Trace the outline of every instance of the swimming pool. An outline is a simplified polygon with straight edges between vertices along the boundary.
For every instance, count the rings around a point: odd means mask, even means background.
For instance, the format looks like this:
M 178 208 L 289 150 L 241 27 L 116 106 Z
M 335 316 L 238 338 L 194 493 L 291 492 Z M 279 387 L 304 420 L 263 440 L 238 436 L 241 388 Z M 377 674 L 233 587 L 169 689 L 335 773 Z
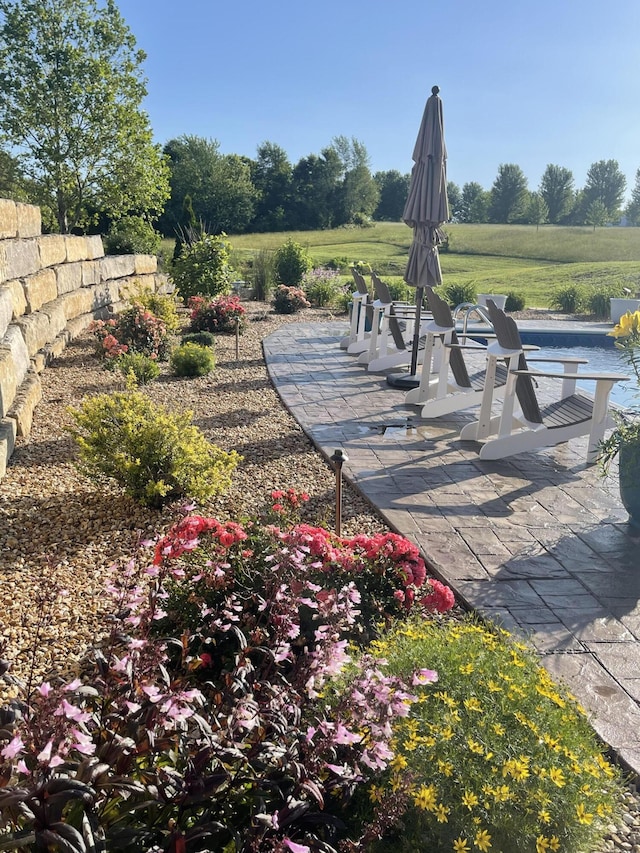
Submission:
M 580 365 L 578 372 L 594 371 L 599 372 L 612 372 L 630 376 L 629 381 L 616 383 L 613 387 L 610 400 L 624 407 L 640 408 L 640 396 L 638 392 L 638 385 L 633 372 L 623 354 L 618 349 L 588 346 L 564 347 L 557 347 L 545 346 L 540 349 L 539 355 L 546 357 L 568 356 L 588 359 L 588 365 Z M 594 393 L 596 383 L 587 381 L 579 381 L 578 385 L 590 394 Z M 561 370 L 561 366 L 548 365 L 550 370 Z M 535 369 L 535 363 L 530 366 Z

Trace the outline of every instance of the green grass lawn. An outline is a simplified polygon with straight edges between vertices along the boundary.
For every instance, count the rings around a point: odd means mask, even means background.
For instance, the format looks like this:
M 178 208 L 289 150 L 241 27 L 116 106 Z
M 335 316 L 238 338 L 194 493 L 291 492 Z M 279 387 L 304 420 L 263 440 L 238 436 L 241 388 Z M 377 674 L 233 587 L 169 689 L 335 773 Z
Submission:
M 528 306 L 549 307 L 557 290 L 573 285 L 603 287 L 627 287 L 634 293 L 640 291 L 640 228 L 608 228 L 541 226 L 469 225 L 446 225 L 449 241 L 448 249 L 440 253 L 444 282 L 455 284 L 473 282 L 478 292 L 517 293 L 524 296 Z M 290 237 L 304 246 L 317 266 L 339 260 L 346 274 L 349 264 L 358 261 L 367 262 L 388 281 L 401 283 L 413 232 L 403 223 L 377 223 L 367 228 L 343 228 L 323 231 L 230 235 L 234 268 L 250 279 L 248 267 L 255 252 L 261 249 L 275 250 Z

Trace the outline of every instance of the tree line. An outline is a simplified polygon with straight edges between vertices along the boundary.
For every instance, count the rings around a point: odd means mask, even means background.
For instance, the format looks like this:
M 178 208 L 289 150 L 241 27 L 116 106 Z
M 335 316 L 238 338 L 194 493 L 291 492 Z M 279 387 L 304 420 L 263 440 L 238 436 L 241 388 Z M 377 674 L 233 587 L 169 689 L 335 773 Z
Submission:
M 628 225 L 640 225 L 640 168 L 636 171 L 635 182 L 629 203 L 624 207 L 623 202 L 627 183 L 617 161 L 612 159 L 594 162 L 589 168 L 584 187 L 576 189 L 572 170 L 553 164 L 547 165 L 537 190 L 529 190 L 526 177 L 517 164 L 501 164 L 491 190 L 486 190 L 476 182 L 465 183 L 462 188 L 451 182 L 447 185 L 452 216 L 455 221 L 469 223 L 498 223 L 578 225 L 600 226 L 619 222 L 624 215 Z
M 255 158 L 221 153 L 218 141 L 186 134 L 159 146 L 153 142 L 149 119 L 141 106 L 147 87 L 141 70 L 145 57 L 112 0 L 99 7 L 95 0 L 0 0 L 0 195 L 40 205 L 44 229 L 64 233 L 106 232 L 113 223 L 132 216 L 171 237 L 194 222 L 211 233 L 323 229 L 378 220 L 401 220 L 411 175 L 394 170 L 371 172 L 368 151 L 360 140 L 339 135 L 317 154 L 311 154 L 292 164 L 283 148 L 270 140 L 259 144 Z M 452 220 L 462 222 L 585 224 L 596 226 L 618 221 L 623 212 L 629 224 L 640 225 L 640 168 L 636 174 L 630 202 L 623 208 L 626 180 L 615 159 L 591 164 L 584 187 L 577 189 L 570 169 L 549 164 L 536 191 L 529 190 L 524 172 L 515 164 L 501 164 L 492 187 L 487 190 L 475 182 L 448 185 Z

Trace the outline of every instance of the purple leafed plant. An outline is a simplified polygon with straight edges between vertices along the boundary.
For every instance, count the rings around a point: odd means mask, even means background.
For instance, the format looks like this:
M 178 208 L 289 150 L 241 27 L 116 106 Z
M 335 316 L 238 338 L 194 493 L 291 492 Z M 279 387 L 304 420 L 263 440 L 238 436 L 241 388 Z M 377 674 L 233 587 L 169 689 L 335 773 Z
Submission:
M 0 713 L 0 841 L 33 850 L 100 851 L 303 851 L 365 850 L 365 840 L 396 818 L 402 804 L 403 791 L 390 792 L 361 838 L 348 838 L 342 818 L 358 784 L 381 775 L 393 757 L 391 720 L 408 714 L 415 698 L 407 684 L 383 674 L 376 660 L 366 653 L 366 643 L 390 620 L 416 607 L 447 609 L 454 602 L 449 590 L 428 577 L 415 547 L 395 534 L 339 539 L 322 528 L 300 525 L 282 527 L 263 518 L 241 524 L 188 515 L 156 543 L 152 561 L 140 558 L 114 570 L 109 592 L 114 602 L 111 632 L 74 680 L 56 678 L 27 690 Z M 270 518 L 283 520 L 304 499 L 292 492 L 274 492 Z

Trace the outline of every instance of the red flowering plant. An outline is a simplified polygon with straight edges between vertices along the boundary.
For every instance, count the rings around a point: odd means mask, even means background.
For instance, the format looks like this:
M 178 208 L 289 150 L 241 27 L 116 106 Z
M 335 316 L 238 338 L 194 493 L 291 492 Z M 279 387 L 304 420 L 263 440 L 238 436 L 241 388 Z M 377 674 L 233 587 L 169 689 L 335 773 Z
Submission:
M 105 321 L 99 320 L 92 321 L 88 329 L 94 334 L 97 343 L 96 354 L 108 362 L 116 359 L 128 351 L 128 346 L 119 342 L 116 336 L 117 328 L 117 322 L 115 318 L 111 318 Z
M 165 322 L 151 311 L 138 302 L 133 302 L 131 306 L 117 316 L 106 321 L 93 321 L 89 327 L 96 337 L 98 344 L 98 355 L 113 364 L 123 354 L 129 352 L 139 353 L 160 361 L 166 360 L 169 353 L 169 332 Z
M 409 685 L 382 672 L 375 657 L 355 647 L 362 643 L 361 608 L 369 597 L 384 609 L 407 608 L 406 590 L 427 588 L 423 564 L 412 546 L 394 535 L 341 540 L 306 524 L 287 529 L 255 519 L 239 523 L 192 515 L 184 518 L 156 543 L 151 566 L 137 560 L 116 569 L 108 591 L 114 596 L 112 632 L 77 680 L 59 679 L 29 689 L 0 715 L 0 825 L 5 827 L 2 840 L 75 850 L 135 851 L 161 849 L 180 853 L 209 850 L 334 852 L 346 842 L 350 851 L 366 851 L 366 841 L 396 819 L 404 806 L 400 789 L 357 838 L 350 838 L 341 818 L 360 783 L 379 778 L 393 758 L 391 719 L 407 715 L 415 698 Z M 288 491 L 272 495 L 270 513 L 280 514 L 283 501 L 298 510 L 303 497 Z M 371 589 L 361 581 L 370 571 L 387 580 Z M 393 593 L 398 589 L 406 595 L 401 603 Z
M 186 304 L 191 311 L 189 332 L 207 331 L 213 333 L 235 333 L 236 327 L 241 334 L 246 328 L 246 310 L 237 295 L 221 295 L 214 299 L 210 299 L 200 296 L 191 296 Z

